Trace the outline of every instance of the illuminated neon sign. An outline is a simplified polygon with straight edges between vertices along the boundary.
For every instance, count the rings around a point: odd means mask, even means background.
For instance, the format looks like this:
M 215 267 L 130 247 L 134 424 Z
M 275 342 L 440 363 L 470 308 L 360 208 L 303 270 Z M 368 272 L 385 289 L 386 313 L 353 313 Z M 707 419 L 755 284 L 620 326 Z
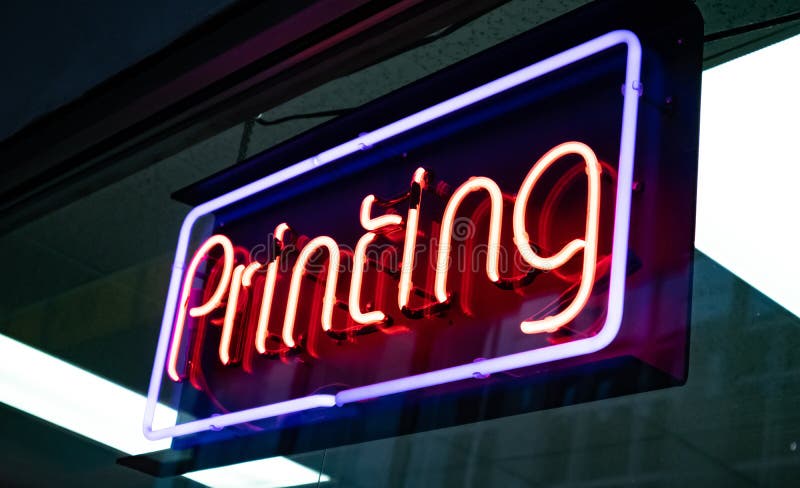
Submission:
M 643 52 L 636 34 L 617 29 L 437 103 L 194 207 L 181 227 L 150 385 L 143 431 L 151 439 L 179 436 L 316 409 L 336 408 L 384 397 L 592 355 L 615 344 L 622 324 L 630 257 L 629 238 Z M 498 111 L 533 116 L 514 105 L 519 98 L 529 104 L 538 80 L 597 58 L 617 70 L 620 83 L 607 95 L 617 120 L 612 139 L 585 140 L 583 127 L 557 136 L 512 134 L 515 126 L 481 125 Z M 198 390 L 207 396 L 193 414 L 196 419 L 155 430 L 151 420 L 164 383 Z M 480 136 L 490 130 L 519 142 L 491 152 L 488 147 L 440 158 L 440 146 L 426 139 L 428 130 L 438 138 L 455 137 L 466 119 L 474 131 L 453 148 L 480 147 Z M 324 171 L 383 150 L 405 157 L 389 166 L 379 157 L 363 166 L 371 176 L 329 175 Z M 280 190 L 300 180 L 317 190 L 307 199 Z M 391 144 L 426 148 L 414 162 Z M 315 187 L 315 174 L 344 182 Z M 622 63 L 606 61 L 614 54 Z

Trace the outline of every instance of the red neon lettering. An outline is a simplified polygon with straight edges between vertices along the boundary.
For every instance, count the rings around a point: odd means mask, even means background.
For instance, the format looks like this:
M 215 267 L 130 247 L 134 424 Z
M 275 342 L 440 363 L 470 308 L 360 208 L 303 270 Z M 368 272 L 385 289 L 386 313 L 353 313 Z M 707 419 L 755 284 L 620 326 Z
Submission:
M 534 165 L 524 180 L 517 195 L 513 216 L 514 241 L 525 262 L 538 269 L 549 270 L 562 266 L 582 248 L 584 259 L 581 280 L 577 295 L 567 308 L 559 313 L 539 320 L 521 322 L 521 330 L 527 334 L 546 332 L 554 332 L 574 319 L 583 308 L 588 300 L 593 286 L 596 268 L 599 225 L 600 193 L 600 165 L 593 151 L 587 145 L 577 142 L 568 142 L 551 149 Z M 585 235 L 584 239 L 576 239 L 570 242 L 554 255 L 546 258 L 540 256 L 532 249 L 525 225 L 527 204 L 533 188 L 541 176 L 555 161 L 569 154 L 581 155 L 585 163 L 588 180 L 588 191 Z
M 276 228 L 274 232 L 274 237 L 276 240 L 276 254 L 273 259 L 268 265 L 264 288 L 255 341 L 255 347 L 259 353 L 264 354 L 267 352 L 266 342 L 268 333 L 268 327 L 277 277 L 278 266 L 281 258 L 280 253 L 283 250 L 285 233 L 289 230 L 289 226 L 285 223 L 281 223 Z
M 501 281 L 498 267 L 503 204 L 503 195 L 497 184 L 491 179 L 484 177 L 473 177 L 459 187 L 453 194 L 447 204 L 442 221 L 436 269 L 435 288 L 435 294 L 438 301 L 444 304 L 448 299 L 446 284 L 450 255 L 450 243 L 456 211 L 463 200 L 469 193 L 480 190 L 485 190 L 489 193 L 491 205 L 490 222 L 486 270 L 488 278 L 495 283 Z
M 558 313 L 539 319 L 520 322 L 521 331 L 526 334 L 554 332 L 569 323 L 583 310 L 591 294 L 597 271 L 601 189 L 600 184 L 601 166 L 592 150 L 580 142 L 567 142 L 550 150 L 535 163 L 523 180 L 515 198 L 504 196 L 496 182 L 486 177 L 472 177 L 456 189 L 449 198 L 442 217 L 433 283 L 435 305 L 449 302 L 447 287 L 452 236 L 456 213 L 466 197 L 473 192 L 487 191 L 490 206 L 486 272 L 488 280 L 505 289 L 509 283 L 524 281 L 524 278 L 501 278 L 499 268 L 500 244 L 504 199 L 514 202 L 512 221 L 514 243 L 520 255 L 533 272 L 554 270 L 563 266 L 579 252 L 583 252 L 582 269 L 577 293 L 571 303 Z M 219 350 L 220 361 L 225 365 L 231 362 L 230 351 L 240 292 L 252 286 L 254 273 L 266 266 L 266 276 L 253 347 L 261 354 L 267 354 L 268 329 L 285 235 L 290 226 L 283 222 L 275 228 L 276 252 L 270 262 L 234 266 L 234 250 L 229 239 L 221 235 L 213 235 L 195 253 L 186 272 L 167 363 L 170 379 L 180 381 L 177 365 L 187 311 L 190 317 L 203 317 L 221 305 L 227 292 L 227 299 Z M 541 177 L 555 162 L 568 155 L 578 155 L 583 159 L 588 184 L 585 231 L 583 237 L 571 240 L 552 256 L 542 257 L 533 247 L 526 228 L 528 204 L 534 189 Z M 362 227 L 367 231 L 357 242 L 352 256 L 353 264 L 347 307 L 350 317 L 357 325 L 384 324 L 390 320 L 384 312 L 376 309 L 366 312 L 360 307 L 367 248 L 382 234 L 405 226 L 402 256 L 397 281 L 397 305 L 404 314 L 418 313 L 409 309 L 410 296 L 414 287 L 412 281 L 422 193 L 428 183 L 428 172 L 419 167 L 413 174 L 410 191 L 404 197 L 410 201 L 406 218 L 390 213 L 372 218 L 373 205 L 387 206 L 373 195 L 366 196 L 362 202 L 359 216 Z M 310 261 L 319 251 L 327 252 L 327 264 L 320 319 L 322 331 L 332 332 L 341 251 L 335 240 L 327 236 L 312 238 L 302 249 L 292 269 L 281 337 L 286 348 L 298 347 L 295 335 L 295 325 L 302 281 Z M 200 263 L 216 245 L 222 248 L 223 269 L 213 294 L 202 305 L 188 309 L 191 288 Z M 382 277 L 378 281 L 381 288 L 387 285 Z
M 406 230 L 401 264 L 400 279 L 398 290 L 398 302 L 400 310 L 408 310 L 410 295 L 412 287 L 412 274 L 414 266 L 414 251 L 416 247 L 422 189 L 424 189 L 427 174 L 425 168 L 418 168 L 415 172 L 412 179 L 412 188 L 410 194 L 409 208 L 406 223 Z
M 282 335 L 284 343 L 291 348 L 296 346 L 293 335 L 300 290 L 301 280 L 305 272 L 309 260 L 316 251 L 322 248 L 326 248 L 329 254 L 329 262 L 324 294 L 321 320 L 323 331 L 330 331 L 332 327 L 333 308 L 336 300 L 335 293 L 337 284 L 340 255 L 337 243 L 331 238 L 327 236 L 321 236 L 313 239 L 303 248 L 293 269 L 289 294 L 288 298 Z

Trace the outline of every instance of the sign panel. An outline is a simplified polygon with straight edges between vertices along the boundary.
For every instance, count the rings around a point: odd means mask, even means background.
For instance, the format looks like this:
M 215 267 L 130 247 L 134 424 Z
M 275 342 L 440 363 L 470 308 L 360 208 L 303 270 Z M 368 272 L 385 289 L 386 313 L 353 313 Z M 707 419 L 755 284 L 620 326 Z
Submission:
M 458 396 L 490 384 L 520 387 L 560 371 L 589 366 L 601 369 L 622 358 L 678 383 L 685 378 L 694 206 L 695 154 L 674 162 L 662 159 L 664 105 L 647 112 L 649 90 L 659 98 L 671 81 L 660 65 L 642 65 L 648 54 L 661 61 L 632 29 L 612 29 L 467 88 L 203 203 L 190 211 L 181 228 L 149 391 L 144 433 L 154 439 L 224 429 L 275 429 L 298 422 L 361 415 L 385 396 L 413 402 L 442 395 Z M 179 424 L 155 429 L 151 417 L 165 385 L 179 392 Z

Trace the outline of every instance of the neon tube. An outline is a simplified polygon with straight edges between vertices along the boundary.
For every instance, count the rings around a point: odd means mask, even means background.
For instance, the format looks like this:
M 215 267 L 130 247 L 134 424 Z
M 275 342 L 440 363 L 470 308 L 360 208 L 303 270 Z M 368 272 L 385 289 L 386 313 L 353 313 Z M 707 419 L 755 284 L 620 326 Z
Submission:
M 267 276 L 266 276 L 255 340 L 255 347 L 260 354 L 267 353 L 266 341 L 268 334 L 268 328 L 277 277 L 278 266 L 280 259 L 280 251 L 282 251 L 284 244 L 284 233 L 289 230 L 289 226 L 285 223 L 281 223 L 276 228 L 274 232 L 274 237 L 277 242 L 278 251 L 275 257 L 267 266 Z
M 555 315 L 532 321 L 522 321 L 521 330 L 527 334 L 546 332 L 554 332 L 574 319 L 587 303 L 593 286 L 596 268 L 599 225 L 600 193 L 600 165 L 594 152 L 585 144 L 573 141 L 561 144 L 550 150 L 536 162 L 523 181 L 515 203 L 513 217 L 514 240 L 521 255 L 529 265 L 542 270 L 550 270 L 561 266 L 582 248 L 584 257 L 581 281 L 576 297 L 564 310 Z M 530 239 L 526 230 L 526 210 L 531 192 L 543 173 L 559 159 L 570 154 L 581 155 L 585 163 L 588 182 L 585 240 L 576 239 L 567 244 L 556 255 L 546 258 L 541 257 L 530 247 Z
M 357 323 L 367 325 L 386 322 L 387 318 L 385 314 L 377 310 L 365 313 L 361 312 L 360 299 L 364 269 L 366 262 L 366 250 L 368 246 L 377 236 L 372 232 L 368 232 L 359 239 L 355 248 L 353 257 L 354 261 L 349 296 L 348 308 L 352 319 Z M 402 216 L 389 214 L 371 218 L 371 208 L 375 199 L 375 195 L 369 195 L 363 199 L 360 211 L 360 223 L 365 230 L 372 231 L 391 225 L 402 225 Z
M 421 193 L 424 188 L 426 172 L 425 168 L 418 168 L 415 172 L 412 178 L 412 194 L 411 198 L 415 198 L 416 192 L 416 201 L 411 201 L 409 207 L 408 216 L 406 222 L 406 228 L 404 245 L 398 290 L 398 305 L 401 310 L 408 308 L 411 290 L 413 286 L 412 277 L 415 262 L 414 261 L 419 219 L 419 212 L 421 200 Z M 417 192 L 413 191 L 416 185 Z
M 371 207 L 375 199 L 375 195 L 369 195 L 363 199 L 360 211 L 360 220 L 361 224 L 365 230 L 372 231 L 390 225 L 398 225 L 402 224 L 402 216 L 396 215 L 388 214 L 373 218 L 371 218 Z
M 241 289 L 243 274 L 246 267 L 243 265 L 237 265 L 234 269 L 231 280 L 229 295 L 225 312 L 222 331 L 219 346 L 219 358 L 224 365 L 230 364 L 230 346 L 238 305 L 239 294 Z
M 382 323 L 386 321 L 386 316 L 383 312 L 375 310 L 366 313 L 361 312 L 360 303 L 360 299 L 365 262 L 366 247 L 376 238 L 376 234 L 369 232 L 361 237 L 357 243 L 354 253 L 354 261 L 349 296 L 349 303 L 348 307 L 352 319 L 356 322 L 363 325 Z
M 497 184 L 489 178 L 483 177 L 473 177 L 457 188 L 448 202 L 444 213 L 441 226 L 436 268 L 435 284 L 434 288 L 437 300 L 441 303 L 447 302 L 448 298 L 446 286 L 451 246 L 452 233 L 456 212 L 466 196 L 475 191 L 485 190 L 489 193 L 491 204 L 490 222 L 486 270 L 488 278 L 495 283 L 500 280 L 498 267 L 503 205 L 503 195 Z
M 254 275 L 263 265 L 259 262 L 256 261 L 246 266 L 242 273 L 241 282 L 243 287 L 250 287 L 252 284 L 252 280 Z
M 201 306 L 195 307 L 188 311 L 190 316 L 197 317 L 208 314 L 219 305 L 230 281 L 234 258 L 234 252 L 232 243 L 227 237 L 217 234 L 205 241 L 195 253 L 187 270 L 183 285 L 178 312 L 175 322 L 174 331 L 167 364 L 168 374 L 171 379 L 176 382 L 181 381 L 181 376 L 177 370 L 177 365 L 192 284 L 198 267 L 203 257 L 207 255 L 211 248 L 218 245 L 222 247 L 223 251 L 224 267 L 216 290 L 206 303 Z
M 337 243 L 331 238 L 327 236 L 319 236 L 308 242 L 301 252 L 293 269 L 289 293 L 287 301 L 282 337 L 284 342 L 288 347 L 292 348 L 296 345 L 293 337 L 293 333 L 302 278 L 305 272 L 305 268 L 313 253 L 322 248 L 327 248 L 329 255 L 329 264 L 327 270 L 327 277 L 323 299 L 323 303 L 321 319 L 323 331 L 328 331 L 332 329 L 332 315 L 336 300 L 335 293 L 337 284 L 340 255 Z

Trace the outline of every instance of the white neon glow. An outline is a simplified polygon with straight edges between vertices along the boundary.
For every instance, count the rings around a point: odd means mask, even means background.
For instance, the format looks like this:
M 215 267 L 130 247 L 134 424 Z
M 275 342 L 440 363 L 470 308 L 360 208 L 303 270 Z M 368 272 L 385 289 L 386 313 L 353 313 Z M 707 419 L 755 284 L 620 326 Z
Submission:
M 219 245 L 223 250 L 223 269 L 217 288 L 214 293 L 205 304 L 188 310 L 188 314 L 192 317 L 205 316 L 218 306 L 228 288 L 234 261 L 234 252 L 232 243 L 227 237 L 218 234 L 211 237 L 202 244 L 195 253 L 187 270 L 183 285 L 178 312 L 175 322 L 174 330 L 167 363 L 168 376 L 175 382 L 181 381 L 181 376 L 177 369 L 177 365 L 191 290 L 197 269 L 203 259 L 213 247 Z
M 349 302 L 348 306 L 351 317 L 356 322 L 363 325 L 381 323 L 386 320 L 386 316 L 383 312 L 376 310 L 365 313 L 361 311 L 360 302 L 363 275 L 366 262 L 366 250 L 370 243 L 376 238 L 376 234 L 369 232 L 361 237 L 357 243 L 354 252 L 354 259 L 349 296 Z
M 486 190 L 490 197 L 491 207 L 486 269 L 488 278 L 495 283 L 500 280 L 499 271 L 499 256 L 503 206 L 503 195 L 498 185 L 491 178 L 481 177 L 473 177 L 457 188 L 449 200 L 443 215 L 440 233 L 440 242 L 438 250 L 435 280 L 435 295 L 440 304 L 449 300 L 446 287 L 449 264 L 452 233 L 456 213 L 463 200 L 469 193 L 480 190 Z
M 140 424 L 137 420 L 147 401 L 144 396 L 6 336 L 0 334 L 0 402 L 125 453 L 135 455 L 169 448 L 170 440 L 150 441 L 142 436 Z M 158 403 L 155 409 L 156 423 L 165 426 L 174 425 L 177 417 L 177 411 Z
M 454 97 L 255 181 L 198 206 L 188 213 L 181 227 L 148 392 L 148 399 L 143 420 L 143 433 L 151 439 L 184 435 L 218 427 L 257 420 L 287 413 L 360 401 L 381 396 L 474 377 L 476 372 L 484 375 L 592 353 L 607 347 L 618 334 L 624 308 L 631 193 L 641 78 L 642 49 L 638 37 L 629 30 L 615 30 Z M 606 320 L 599 333 L 591 337 L 482 361 L 341 391 L 334 396 L 318 394 L 158 429 L 152 427 L 161 384 L 177 300 L 192 228 L 198 219 L 232 203 L 285 182 L 337 159 L 354 153 L 522 84 L 618 45 L 625 45 L 627 49 L 623 93 L 619 162 Z
M 386 214 L 373 218 L 371 216 L 371 208 L 375 199 L 375 195 L 369 195 L 363 199 L 360 211 L 360 220 L 361 224 L 365 230 L 373 231 L 389 225 L 400 225 L 402 222 L 402 217 L 399 215 Z
M 414 261 L 419 221 L 419 214 L 421 203 L 421 193 L 424 188 L 426 171 L 424 168 L 418 168 L 415 172 L 412 178 L 412 187 L 415 183 L 420 186 L 420 201 L 414 206 L 409 207 L 408 215 L 406 221 L 406 228 L 399 283 L 398 288 L 398 305 L 401 310 L 408 307 L 411 290 L 413 286 L 412 280 L 412 276 L 415 263 Z
M 523 181 L 516 198 L 513 214 L 514 241 L 521 255 L 528 264 L 540 270 L 551 270 L 561 266 L 565 263 L 584 247 L 585 243 L 583 239 L 575 239 L 570 242 L 554 255 L 546 258 L 538 255 L 530 245 L 530 237 L 526 229 L 526 215 L 528 202 L 534 186 L 541 176 L 556 160 L 567 154 L 576 153 L 576 149 L 580 149 L 579 143 L 571 142 L 559 145 L 547 152 L 532 168 Z M 587 151 L 593 154 L 587 146 Z
M 800 152 L 797 148 L 800 121 L 800 35 L 710 69 L 704 72 L 700 124 L 699 166 L 695 245 L 698 249 L 774 300 L 800 318 L 800 260 L 798 253 L 800 242 Z
M 282 337 L 285 344 L 289 347 L 295 347 L 293 333 L 302 279 L 305 273 L 305 269 L 309 260 L 317 250 L 324 248 L 328 250 L 329 258 L 321 317 L 322 329 L 326 331 L 332 330 L 332 317 L 336 299 L 335 295 L 338 278 L 340 255 L 337 243 L 331 238 L 327 236 L 320 236 L 309 241 L 300 253 L 293 269 L 289 293 L 287 301 Z
M 284 457 L 271 458 L 241 463 L 217 468 L 196 471 L 183 475 L 187 478 L 214 488 L 248 488 L 252 487 L 265 488 L 274 488 L 313 484 L 330 481 L 330 477 Z

